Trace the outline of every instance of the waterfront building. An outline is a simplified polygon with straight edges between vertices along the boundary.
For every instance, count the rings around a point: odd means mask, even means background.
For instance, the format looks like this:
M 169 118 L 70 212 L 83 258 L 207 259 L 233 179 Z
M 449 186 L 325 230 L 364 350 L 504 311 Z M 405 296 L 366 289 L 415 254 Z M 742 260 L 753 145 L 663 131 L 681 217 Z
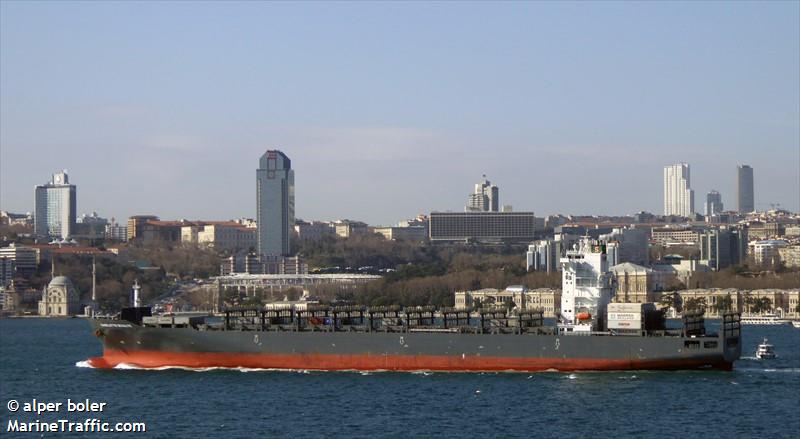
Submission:
M 214 297 L 214 302 L 219 310 L 224 290 L 230 288 L 236 289 L 248 296 L 255 296 L 260 293 L 267 293 L 271 296 L 281 294 L 290 288 L 310 288 L 323 286 L 341 291 L 352 291 L 356 286 L 382 279 L 377 275 L 355 274 L 232 274 L 211 278 L 206 285 Z
M 705 216 L 710 217 L 719 214 L 724 211 L 721 195 L 718 191 L 712 190 L 706 195 L 705 212 Z
M 737 209 L 739 213 L 749 213 L 755 211 L 754 194 L 754 187 L 753 168 L 747 165 L 739 165 L 737 168 Z
M 0 257 L 0 288 L 4 288 L 8 286 L 13 280 L 16 272 L 14 260 L 9 259 L 5 257 Z
M 487 288 L 476 290 L 460 291 L 454 292 L 454 300 L 455 308 L 461 309 L 476 308 L 489 308 L 500 305 L 518 309 L 542 309 L 545 317 L 556 317 L 561 301 L 561 291 L 556 289 L 538 289 L 532 290 L 520 285 L 512 285 L 502 290 L 491 288 Z
M 758 315 L 766 313 L 774 313 L 782 318 L 795 311 L 790 307 L 789 299 L 796 294 L 798 290 L 766 289 L 747 290 L 740 292 L 739 305 L 739 310 L 744 315 Z M 763 305 L 760 311 L 755 307 L 760 301 Z M 764 309 L 763 304 L 765 301 L 768 305 Z
M 655 293 L 664 287 L 661 283 L 659 274 L 653 270 L 649 268 L 628 262 L 625 262 L 611 267 L 610 271 L 614 277 L 616 285 L 616 289 L 613 301 L 625 303 L 642 303 L 653 302 L 657 299 Z
M 691 188 L 690 175 L 690 166 L 686 163 L 664 166 L 664 214 L 668 216 L 673 215 L 684 217 L 692 217 L 695 211 L 694 206 L 694 192 Z
M 2 302 L 0 302 L 0 307 L 4 311 L 9 312 L 13 312 L 17 311 L 22 303 L 22 299 L 23 297 L 22 293 L 17 290 L 14 282 L 12 282 L 5 287 L 0 287 L 3 292 L 2 296 Z
M 796 318 L 800 317 L 800 290 L 796 289 L 794 290 L 790 290 L 786 292 L 786 299 L 784 303 L 786 304 L 786 316 L 789 317 Z
M 278 150 L 268 150 L 260 158 L 257 173 L 257 244 L 259 256 L 286 256 L 290 254 L 290 242 L 291 232 L 295 222 L 295 205 L 294 172 L 292 168 L 290 159 L 282 152 Z
M 499 188 L 486 179 L 485 174 L 479 183 L 475 184 L 474 191 L 469 195 L 467 204 L 465 208 L 465 212 L 499 212 Z
M 705 311 L 705 315 L 712 318 L 720 316 L 726 312 L 735 311 L 740 312 L 744 311 L 744 299 L 749 292 L 744 293 L 736 289 L 730 288 L 724 289 L 712 288 L 710 289 L 691 289 L 681 290 L 677 292 L 681 300 L 684 309 L 693 302 Z M 670 315 L 676 315 L 676 311 L 672 306 Z
M 490 242 L 531 242 L 535 235 L 535 220 L 533 212 L 431 212 L 430 217 L 430 240 L 435 241 Z
M 541 289 L 529 290 L 525 292 L 525 296 L 526 300 L 525 304 L 528 309 L 542 309 L 544 313 L 543 316 L 552 318 L 557 317 L 561 303 L 561 291 L 557 289 L 548 289 L 545 288 Z
M 69 183 L 69 179 L 66 170 L 53 174 L 50 182 L 43 185 L 36 185 L 35 193 L 34 233 L 40 237 L 45 237 L 67 239 L 74 233 L 76 222 L 76 186 Z
M 63 276 L 57 276 L 46 286 L 42 292 L 42 297 L 39 303 L 39 315 L 46 316 L 65 316 L 76 315 L 80 313 L 79 293 L 69 279 Z
M 18 245 L 16 243 L 12 243 L 7 246 L 0 249 L 0 259 L 5 259 L 14 262 L 15 272 L 23 276 L 27 276 L 34 273 L 38 266 L 38 257 L 37 250 L 31 247 Z

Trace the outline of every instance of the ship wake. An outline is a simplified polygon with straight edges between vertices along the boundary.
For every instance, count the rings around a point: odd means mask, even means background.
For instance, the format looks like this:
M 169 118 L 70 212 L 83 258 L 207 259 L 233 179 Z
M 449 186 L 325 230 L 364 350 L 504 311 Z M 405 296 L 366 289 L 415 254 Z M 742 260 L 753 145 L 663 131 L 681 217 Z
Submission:
M 120 363 L 113 366 L 97 364 L 96 359 L 90 359 L 76 362 L 75 366 L 80 368 L 103 369 L 130 370 L 153 371 L 180 370 L 198 372 L 206 372 L 222 370 L 225 371 L 251 372 L 287 372 L 307 374 L 312 372 L 305 369 L 286 369 L 264 368 L 232 367 L 198 367 L 176 366 L 142 367 L 137 365 L 126 363 Z

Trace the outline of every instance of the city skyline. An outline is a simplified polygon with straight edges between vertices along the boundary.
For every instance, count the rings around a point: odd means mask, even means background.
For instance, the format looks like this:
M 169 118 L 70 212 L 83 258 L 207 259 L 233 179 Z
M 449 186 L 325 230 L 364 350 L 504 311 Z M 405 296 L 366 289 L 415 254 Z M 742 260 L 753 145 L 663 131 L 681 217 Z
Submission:
M 575 215 L 621 216 L 634 214 L 640 211 L 646 211 L 657 215 L 666 214 L 665 210 L 667 203 L 666 197 L 667 191 L 667 170 L 673 168 L 683 166 L 688 168 L 691 164 L 683 162 L 675 165 L 667 165 L 663 167 L 664 175 L 662 181 L 662 210 L 649 210 L 643 209 L 627 212 L 549 212 L 540 216 L 544 217 L 558 214 Z M 101 212 L 101 214 L 109 219 L 114 219 L 118 222 L 124 223 L 129 216 L 141 215 L 144 210 L 146 215 L 152 214 L 160 217 L 178 219 L 198 219 L 202 216 L 177 215 L 169 217 L 145 208 L 134 211 L 129 215 L 119 216 L 109 213 Z M 708 197 L 714 194 L 715 198 L 721 198 L 720 205 L 724 206 L 724 196 L 715 189 L 710 189 L 706 197 L 706 201 L 700 210 L 694 205 L 696 200 L 694 200 L 695 191 L 690 185 L 687 190 L 690 194 L 691 199 L 689 203 L 693 213 L 704 215 L 707 211 Z M 334 220 L 347 218 L 356 219 L 363 219 L 351 215 L 312 217 L 296 216 L 294 196 L 292 194 L 290 203 L 292 212 L 291 216 L 296 219 L 311 220 Z M 736 181 L 734 189 L 736 193 L 730 203 L 739 202 L 738 190 L 739 177 L 742 166 L 750 170 L 750 180 L 751 192 L 753 187 L 752 168 L 746 165 L 738 165 L 736 171 Z M 249 217 L 257 218 L 259 214 L 257 205 L 253 216 L 239 214 L 217 217 L 203 217 L 201 218 L 220 219 L 243 218 Z M 414 215 L 410 214 L 405 217 L 401 217 L 384 223 L 370 222 L 371 225 L 393 225 Z M 764 211 L 776 208 L 787 209 L 785 205 L 778 203 L 770 203 L 770 205 L 755 211 Z M 458 212 L 458 209 L 434 209 L 417 213 L 426 215 L 432 212 Z M 89 209 L 78 208 L 74 211 L 76 218 L 78 213 L 83 212 L 84 217 L 90 212 L 97 214 L 96 209 L 88 208 Z M 3 207 L 1 210 L 19 213 L 28 213 L 35 214 L 35 210 L 14 210 Z M 291 183 L 291 191 L 294 192 L 294 170 L 289 168 Z M 491 184 L 483 174 L 481 182 L 475 185 L 475 192 L 478 188 L 483 183 Z M 66 175 L 66 170 L 51 175 L 51 181 L 55 181 L 56 175 Z M 728 207 L 722 211 L 739 212 L 738 207 Z M 485 186 L 492 189 L 497 193 L 497 185 Z M 284 157 L 286 156 L 280 151 L 276 151 Z M 76 188 L 75 184 L 70 183 L 71 187 Z M 256 191 L 256 199 L 258 200 L 258 191 Z M 263 153 L 262 161 L 267 154 Z M 36 185 L 37 189 L 44 185 Z M 799 212 L 794 210 L 788 209 L 793 212 Z
M 0 209 L 16 212 L 34 211 L 31 188 L 56 169 L 67 168 L 81 192 L 77 213 L 96 211 L 108 218 L 150 213 L 166 218 L 255 218 L 252 158 L 271 148 L 285 151 L 302 177 L 296 187 L 296 217 L 307 219 L 353 218 L 384 226 L 428 211 L 463 211 L 465 189 L 484 173 L 503 190 L 503 203 L 544 216 L 551 214 L 630 214 L 640 210 L 662 213 L 662 166 L 685 161 L 693 166 L 692 187 L 698 195 L 717 189 L 730 210 L 736 206 L 736 166 L 744 162 L 756 169 L 755 210 L 766 210 L 773 204 L 800 212 L 800 32 L 798 3 L 697 4 L 690 10 L 675 4 L 516 4 L 498 8 L 477 4 L 406 4 L 378 5 L 243 4 L 231 9 L 212 4 L 69 4 L 0 3 Z

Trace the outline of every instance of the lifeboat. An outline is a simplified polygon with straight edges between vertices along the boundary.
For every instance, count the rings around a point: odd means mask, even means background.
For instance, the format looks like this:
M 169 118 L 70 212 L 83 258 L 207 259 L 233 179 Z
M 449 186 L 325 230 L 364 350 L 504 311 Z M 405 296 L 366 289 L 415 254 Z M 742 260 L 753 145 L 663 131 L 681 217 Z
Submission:
M 590 320 L 591 318 L 591 314 L 587 312 L 582 312 L 577 314 L 576 318 L 580 321 L 586 320 Z

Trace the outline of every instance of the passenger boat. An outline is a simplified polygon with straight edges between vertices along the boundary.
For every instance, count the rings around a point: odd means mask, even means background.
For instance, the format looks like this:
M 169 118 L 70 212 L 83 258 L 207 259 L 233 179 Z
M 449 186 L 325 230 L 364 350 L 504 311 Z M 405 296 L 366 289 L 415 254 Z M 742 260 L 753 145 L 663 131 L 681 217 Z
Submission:
M 783 325 L 790 324 L 790 319 L 781 318 L 774 314 L 766 314 L 762 315 L 741 316 L 741 323 L 744 325 Z
M 777 357 L 774 350 L 774 345 L 770 344 L 766 338 L 764 338 L 762 343 L 758 345 L 755 355 L 757 359 L 773 359 Z

